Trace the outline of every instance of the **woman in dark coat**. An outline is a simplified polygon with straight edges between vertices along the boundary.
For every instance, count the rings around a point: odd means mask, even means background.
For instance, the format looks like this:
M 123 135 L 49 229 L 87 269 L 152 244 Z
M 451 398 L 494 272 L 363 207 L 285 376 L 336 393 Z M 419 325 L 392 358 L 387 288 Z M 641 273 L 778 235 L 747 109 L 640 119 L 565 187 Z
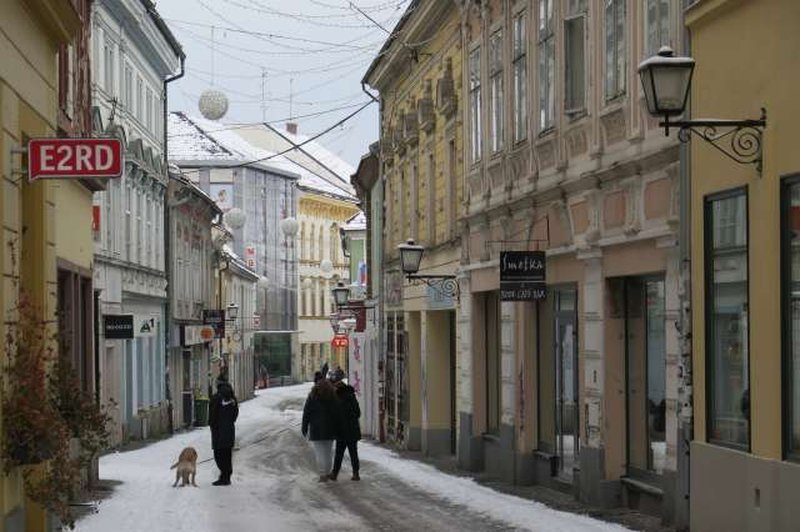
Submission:
M 328 379 L 322 378 L 313 387 L 305 403 L 302 420 L 302 434 L 311 441 L 314 451 L 319 473 L 319 482 L 324 482 L 329 479 L 328 475 L 331 471 L 332 451 L 333 443 L 336 437 L 337 421 L 338 410 L 336 404 L 336 395 L 332 384 Z
M 345 449 L 347 450 L 350 457 L 352 472 L 352 480 L 356 481 L 360 480 L 359 471 L 359 461 L 357 449 L 357 443 L 361 438 L 361 434 L 359 420 L 361 412 L 355 393 L 355 389 L 342 380 L 345 374 L 339 369 L 333 377 L 339 408 L 339 423 L 337 433 L 334 464 L 330 479 L 335 481 L 341 468 Z
M 232 452 L 235 440 L 235 424 L 239 411 L 238 404 L 231 386 L 226 380 L 218 380 L 217 385 L 217 392 L 212 396 L 209 406 L 209 423 L 211 431 L 213 452 L 215 461 L 220 471 L 220 478 L 211 484 L 216 486 L 229 485 L 232 473 Z

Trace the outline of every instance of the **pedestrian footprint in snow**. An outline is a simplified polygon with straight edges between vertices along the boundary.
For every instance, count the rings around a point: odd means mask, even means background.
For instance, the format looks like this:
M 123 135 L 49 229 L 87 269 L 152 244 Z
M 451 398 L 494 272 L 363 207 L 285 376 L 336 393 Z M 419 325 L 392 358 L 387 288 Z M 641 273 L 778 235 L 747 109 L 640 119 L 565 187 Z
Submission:
M 311 443 L 314 450 L 319 476 L 319 482 L 327 482 L 332 464 L 333 444 L 336 437 L 336 432 L 338 411 L 336 395 L 333 384 L 327 378 L 321 378 L 313 387 L 305 403 L 302 420 L 302 433 Z
M 347 449 L 350 459 L 352 471 L 352 481 L 360 481 L 359 470 L 359 462 L 357 444 L 361 437 L 359 419 L 361 414 L 359 404 L 355 394 L 355 389 L 344 381 L 344 371 L 338 368 L 332 375 L 331 381 L 333 382 L 337 398 L 337 404 L 339 411 L 336 438 L 335 456 L 333 469 L 329 476 L 331 480 L 336 481 L 343 461 L 345 449 Z
M 216 464 L 220 471 L 219 479 L 211 484 L 215 486 L 221 486 L 230 485 L 232 470 L 232 452 L 235 440 L 235 423 L 239 412 L 238 403 L 232 387 L 225 377 L 221 376 L 217 381 L 217 392 L 212 396 L 209 407 L 209 423 L 211 431 L 213 452 Z

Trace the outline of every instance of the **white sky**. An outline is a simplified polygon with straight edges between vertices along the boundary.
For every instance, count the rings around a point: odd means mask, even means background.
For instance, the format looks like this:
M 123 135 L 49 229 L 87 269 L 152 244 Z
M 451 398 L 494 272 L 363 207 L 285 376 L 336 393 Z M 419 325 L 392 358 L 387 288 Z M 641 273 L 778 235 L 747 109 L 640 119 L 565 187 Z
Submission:
M 253 122 L 262 120 L 283 122 L 286 118 L 349 106 L 317 117 L 297 118 L 300 134 L 313 135 L 335 123 L 369 99 L 361 90 L 360 82 L 369 65 L 389 35 L 349 6 L 349 0 L 159 0 L 156 7 L 186 51 L 186 76 L 170 85 L 169 109 L 198 115 L 197 102 L 200 93 L 213 85 L 227 93 L 231 105 L 224 121 Z M 321 143 L 354 166 L 378 135 L 378 106 L 373 104 L 347 123 L 321 138 Z M 410 0 L 353 0 L 355 4 L 387 29 L 392 30 Z M 266 111 L 262 113 L 262 67 L 266 72 Z M 278 36 L 327 42 L 334 45 L 278 38 Z M 263 33 L 269 35 L 249 35 L 232 29 Z M 290 114 L 289 94 L 294 93 Z M 212 26 L 214 31 L 212 60 Z

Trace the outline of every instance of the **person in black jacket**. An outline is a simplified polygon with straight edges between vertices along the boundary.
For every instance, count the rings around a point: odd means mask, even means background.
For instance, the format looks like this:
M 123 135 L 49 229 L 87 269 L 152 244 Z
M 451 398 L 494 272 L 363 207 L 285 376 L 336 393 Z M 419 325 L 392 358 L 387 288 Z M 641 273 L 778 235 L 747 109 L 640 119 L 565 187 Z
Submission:
M 341 468 L 345 450 L 346 448 L 350 457 L 352 472 L 352 481 L 360 481 L 359 470 L 359 461 L 357 447 L 357 443 L 361 438 L 359 420 L 361 412 L 355 393 L 355 389 L 343 381 L 344 373 L 341 369 L 337 369 L 334 373 L 332 378 L 338 399 L 339 415 L 339 422 L 336 441 L 334 466 L 329 478 L 335 481 Z
M 319 472 L 319 482 L 324 482 L 329 479 L 328 475 L 331 471 L 332 449 L 336 434 L 338 409 L 336 405 L 336 395 L 332 384 L 327 378 L 322 378 L 314 385 L 305 403 L 302 420 L 302 434 L 310 440 L 314 449 L 317 464 Z
M 235 440 L 235 422 L 239 414 L 238 402 L 235 397 L 232 386 L 225 379 L 218 379 L 217 384 L 217 392 L 212 396 L 209 406 L 209 423 L 211 431 L 213 452 L 215 461 L 220 471 L 220 478 L 211 484 L 215 486 L 230 485 L 232 470 L 232 452 Z

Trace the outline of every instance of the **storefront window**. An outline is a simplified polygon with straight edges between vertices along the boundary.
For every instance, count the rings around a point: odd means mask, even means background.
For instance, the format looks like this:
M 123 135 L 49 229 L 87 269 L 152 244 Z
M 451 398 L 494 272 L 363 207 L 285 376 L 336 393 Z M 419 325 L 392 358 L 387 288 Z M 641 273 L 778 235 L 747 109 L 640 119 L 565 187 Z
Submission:
M 747 199 L 744 189 L 709 198 L 705 206 L 706 266 L 706 341 L 708 436 L 710 442 L 742 448 L 749 448 L 750 393 L 749 388 L 748 300 L 748 284 Z
M 782 225 L 783 231 L 783 243 L 784 277 L 783 281 L 784 309 L 784 355 L 786 386 L 785 386 L 784 409 L 786 416 L 786 453 L 800 459 L 800 179 L 793 179 L 786 182 L 783 191 L 783 199 L 784 205 Z

